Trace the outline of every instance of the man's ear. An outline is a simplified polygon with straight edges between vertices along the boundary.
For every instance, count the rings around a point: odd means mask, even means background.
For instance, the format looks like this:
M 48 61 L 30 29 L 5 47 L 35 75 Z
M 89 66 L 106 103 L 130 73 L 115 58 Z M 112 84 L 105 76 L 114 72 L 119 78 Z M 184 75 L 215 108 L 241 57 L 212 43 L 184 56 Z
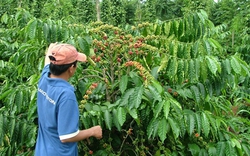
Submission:
M 74 67 L 74 65 L 71 65 L 68 70 L 69 70 L 70 73 L 73 73 Z

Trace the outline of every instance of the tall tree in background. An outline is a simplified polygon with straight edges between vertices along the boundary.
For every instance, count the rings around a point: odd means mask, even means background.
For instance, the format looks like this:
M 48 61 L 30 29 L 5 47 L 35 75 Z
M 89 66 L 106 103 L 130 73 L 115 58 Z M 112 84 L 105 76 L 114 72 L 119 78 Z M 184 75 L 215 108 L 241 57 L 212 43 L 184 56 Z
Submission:
M 95 5 L 95 1 L 91 0 L 76 0 L 75 6 L 74 4 L 75 9 L 74 11 L 76 16 L 74 17 L 77 18 L 80 23 L 88 23 L 92 21 L 96 21 L 96 14 Z
M 143 17 L 142 15 L 142 20 L 148 22 L 153 22 L 157 19 L 156 15 L 156 11 L 157 11 L 155 6 L 156 4 L 156 0 L 148 0 L 150 1 L 145 1 L 147 2 L 143 3 L 142 8 L 142 13 Z
M 11 1 L 1 0 L 0 1 L 0 13 L 1 17 L 4 13 L 10 13 L 14 12 L 15 8 L 17 7 L 17 3 L 12 3 Z
M 165 20 L 167 20 L 181 17 L 186 14 L 202 9 L 206 11 L 209 15 L 215 2 L 212 0 L 151 0 L 149 1 L 154 1 L 155 5 L 156 17 L 157 18 L 164 21 Z
M 250 56 L 248 50 L 249 52 L 250 47 L 248 43 L 250 42 L 250 34 L 249 36 L 250 31 L 249 27 L 250 23 L 249 16 L 250 18 L 250 12 L 249 10 L 250 6 L 250 2 L 247 0 L 220 0 L 215 6 L 213 12 L 212 16 L 211 14 L 211 19 L 215 25 L 225 25 L 224 35 L 220 35 L 222 38 L 220 40 L 224 47 L 227 47 L 228 53 L 237 53 L 235 52 L 241 53 L 244 59 L 248 62 L 250 61 Z
M 136 3 L 136 5 L 134 6 L 136 6 L 135 19 L 136 22 L 139 23 L 142 21 L 142 13 L 143 15 L 142 10 L 142 2 L 141 4 L 140 0 L 137 0 Z
M 134 19 L 136 23 L 149 22 L 155 21 L 157 19 L 156 14 L 156 0 L 146 0 L 148 1 L 140 0 L 136 0 L 134 4 L 135 8 L 136 6 L 135 17 Z
M 61 19 L 69 17 L 74 11 L 76 9 L 72 4 L 71 0 L 54 0 L 50 1 L 47 1 L 44 5 L 44 6 L 41 11 L 41 18 L 45 19 L 49 17 L 49 18 L 54 19 Z
M 211 11 L 211 9 L 215 3 L 214 0 L 176 0 L 177 3 L 182 3 L 182 10 L 183 14 L 199 10 L 201 9 L 207 11 L 205 12 L 209 15 Z
M 123 5 L 124 3 L 125 15 L 125 23 L 133 25 L 135 21 L 135 16 L 136 10 L 137 0 L 129 0 L 131 1 L 124 0 L 124 1 Z
M 99 18 L 101 17 L 100 12 L 100 1 L 98 0 L 94 1 L 96 2 L 96 9 L 97 21 L 98 21 L 102 20 Z
M 182 1 L 176 1 L 166 0 L 162 1 L 160 0 L 156 0 L 156 5 L 155 3 L 156 7 L 156 12 L 157 18 L 164 21 L 165 20 L 167 20 L 180 17 L 183 15 L 181 10 L 182 6 Z
M 116 26 L 125 24 L 126 19 L 125 18 L 126 13 L 124 8 L 123 5 L 122 1 L 118 0 L 103 0 L 101 4 L 101 19 L 103 22 L 111 24 Z
M 112 15 L 111 11 L 113 10 L 112 7 L 113 7 L 111 1 L 109 0 L 102 0 L 101 7 L 101 21 L 106 22 L 114 23 L 115 21 L 114 17 Z

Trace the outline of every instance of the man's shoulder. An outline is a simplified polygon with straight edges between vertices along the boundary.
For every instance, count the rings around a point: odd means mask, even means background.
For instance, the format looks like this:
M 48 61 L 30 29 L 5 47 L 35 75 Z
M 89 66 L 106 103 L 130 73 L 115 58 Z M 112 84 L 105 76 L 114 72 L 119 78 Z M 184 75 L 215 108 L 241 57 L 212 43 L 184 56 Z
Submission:
M 63 95 L 70 99 L 70 98 L 74 97 L 73 98 L 75 97 L 75 93 L 73 87 L 72 88 L 70 87 L 66 88 L 68 87 L 64 87 L 63 89 L 62 87 L 62 95 Z
M 42 74 L 45 73 L 49 72 L 49 64 L 47 64 L 47 66 L 46 64 L 42 70 Z
M 45 66 L 44 67 L 41 73 L 40 79 L 47 75 L 48 75 L 49 71 L 49 64 Z

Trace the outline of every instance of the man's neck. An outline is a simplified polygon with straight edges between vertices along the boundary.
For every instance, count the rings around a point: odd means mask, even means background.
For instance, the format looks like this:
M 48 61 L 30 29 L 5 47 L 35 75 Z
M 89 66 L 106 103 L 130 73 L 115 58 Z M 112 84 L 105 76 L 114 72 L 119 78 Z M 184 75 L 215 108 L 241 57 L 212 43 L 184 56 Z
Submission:
M 56 75 L 50 74 L 49 77 L 52 78 L 59 78 L 63 79 L 67 81 L 69 80 L 69 76 L 68 78 L 67 74 L 64 74 L 64 73 L 60 75 Z

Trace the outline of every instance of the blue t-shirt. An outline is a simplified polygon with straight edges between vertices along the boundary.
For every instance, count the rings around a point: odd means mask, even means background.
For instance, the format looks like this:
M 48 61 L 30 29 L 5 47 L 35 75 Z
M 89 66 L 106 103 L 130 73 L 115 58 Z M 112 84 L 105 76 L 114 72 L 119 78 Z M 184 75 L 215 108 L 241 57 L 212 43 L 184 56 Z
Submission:
M 62 143 L 61 140 L 74 137 L 79 133 L 79 129 L 78 125 L 79 119 L 79 115 L 78 104 L 75 96 L 74 89 L 68 82 L 62 79 L 49 77 L 49 65 L 46 65 L 43 70 L 39 81 L 38 88 L 37 102 L 38 118 L 39 127 L 38 130 L 38 135 L 35 152 L 35 156 L 78 156 L 77 144 L 76 142 L 68 143 Z

